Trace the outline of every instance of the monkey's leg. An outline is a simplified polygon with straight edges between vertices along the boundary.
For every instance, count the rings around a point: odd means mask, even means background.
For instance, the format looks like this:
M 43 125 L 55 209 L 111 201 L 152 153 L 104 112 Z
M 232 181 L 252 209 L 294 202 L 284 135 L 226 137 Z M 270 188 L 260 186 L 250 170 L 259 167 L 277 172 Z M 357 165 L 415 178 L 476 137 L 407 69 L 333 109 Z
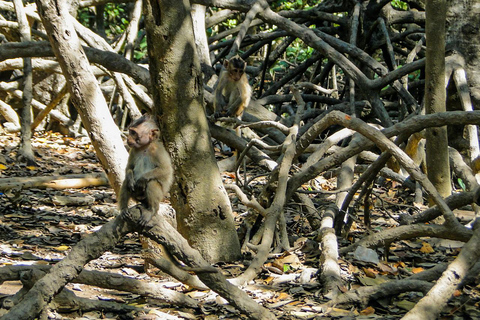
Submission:
M 145 191 L 145 199 L 141 201 L 143 205 L 147 207 L 148 210 L 142 210 L 142 215 L 139 222 L 140 226 L 144 228 L 149 227 L 153 227 L 149 223 L 153 216 L 158 213 L 159 208 L 162 201 L 165 195 L 162 184 L 155 180 L 150 180 L 146 186 Z

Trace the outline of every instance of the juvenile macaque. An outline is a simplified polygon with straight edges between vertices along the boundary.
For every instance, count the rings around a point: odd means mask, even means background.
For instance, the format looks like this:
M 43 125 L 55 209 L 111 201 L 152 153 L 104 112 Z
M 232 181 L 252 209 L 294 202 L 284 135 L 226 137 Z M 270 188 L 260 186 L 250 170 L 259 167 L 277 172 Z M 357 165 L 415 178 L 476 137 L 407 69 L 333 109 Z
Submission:
M 144 115 L 132 123 L 129 128 L 129 134 L 127 139 L 127 143 L 130 148 L 124 183 L 123 182 L 119 196 L 119 205 L 122 213 L 128 208 L 129 199 L 133 199 L 146 207 L 148 211 L 143 213 L 140 223 L 141 226 L 145 227 L 153 215 L 157 213 L 160 204 L 168 192 L 173 181 L 173 169 L 170 157 L 159 137 L 159 129 L 152 117 L 148 115 Z
M 251 94 L 251 88 L 245 73 L 246 63 L 240 56 L 236 55 L 228 60 L 225 60 L 219 78 L 217 86 L 215 90 L 214 102 L 215 118 L 223 116 L 241 118 L 245 109 L 249 105 Z

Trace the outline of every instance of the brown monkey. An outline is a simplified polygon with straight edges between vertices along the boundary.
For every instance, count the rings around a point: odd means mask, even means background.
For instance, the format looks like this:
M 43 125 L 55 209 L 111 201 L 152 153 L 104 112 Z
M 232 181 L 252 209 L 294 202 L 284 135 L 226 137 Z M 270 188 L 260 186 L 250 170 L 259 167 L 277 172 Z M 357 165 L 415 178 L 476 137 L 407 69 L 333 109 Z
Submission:
M 159 137 L 159 129 L 152 117 L 144 114 L 130 125 L 127 143 L 130 148 L 125 177 L 119 196 L 119 206 L 123 215 L 128 208 L 129 199 L 135 199 L 149 210 L 143 212 L 139 224 L 143 227 L 147 226 L 153 215 L 157 214 L 161 202 L 168 192 L 173 181 L 173 169 L 170 157 Z M 140 239 L 144 251 L 143 255 L 145 260 L 144 267 L 146 273 L 154 277 L 149 271 L 150 264 L 158 259 L 166 272 L 184 279 L 195 287 L 200 287 L 198 283 L 187 277 L 190 275 L 185 271 L 204 272 L 218 272 L 214 267 L 200 268 L 191 268 L 180 266 L 173 256 L 166 250 L 164 246 L 140 235 Z M 172 226 L 177 226 L 174 217 L 166 216 Z
M 147 208 L 148 212 L 143 212 L 140 225 L 145 227 L 153 215 L 157 213 L 161 202 L 168 192 L 173 181 L 173 169 L 170 157 L 159 137 L 159 129 L 153 118 L 148 115 L 144 115 L 132 123 L 129 128 L 129 134 L 127 139 L 127 143 L 130 148 L 129 156 L 126 169 L 125 178 L 120 191 L 119 198 L 119 206 L 122 213 L 127 209 L 129 200 L 133 199 Z
M 251 88 L 245 73 L 246 63 L 240 56 L 237 55 L 227 60 L 225 60 L 220 74 L 214 97 L 214 104 L 215 118 L 222 116 L 236 117 L 240 120 L 245 109 L 249 105 L 251 94 Z

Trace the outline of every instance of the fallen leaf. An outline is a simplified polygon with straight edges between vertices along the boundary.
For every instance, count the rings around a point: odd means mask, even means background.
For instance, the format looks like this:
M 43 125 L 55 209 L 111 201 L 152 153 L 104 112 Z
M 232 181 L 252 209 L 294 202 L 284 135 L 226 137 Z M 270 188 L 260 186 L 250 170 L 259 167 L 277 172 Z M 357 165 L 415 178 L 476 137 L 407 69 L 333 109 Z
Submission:
M 372 278 L 376 278 L 377 272 L 371 268 L 362 268 L 362 269 L 367 277 Z
M 414 267 L 416 268 L 412 268 L 412 272 L 415 274 L 419 273 L 424 271 L 424 269 L 420 267 Z
M 358 280 L 365 286 L 373 286 L 378 285 L 382 283 L 389 281 L 387 280 L 386 280 L 381 277 L 372 278 L 368 277 L 358 277 Z
M 396 304 L 398 307 L 408 311 L 412 309 L 415 305 L 416 303 L 409 301 L 405 300 L 403 300 L 396 303 Z
M 434 250 L 430 244 L 426 242 L 423 242 L 423 245 L 421 249 L 419 250 L 423 253 L 433 253 L 434 251 Z
M 375 309 L 374 308 L 370 306 L 371 307 L 368 307 L 365 309 L 361 311 L 360 312 L 361 315 L 370 315 L 375 313 Z
M 59 251 L 65 251 L 70 249 L 70 247 L 65 245 L 61 245 L 63 246 L 60 246 L 53 248 L 54 250 Z

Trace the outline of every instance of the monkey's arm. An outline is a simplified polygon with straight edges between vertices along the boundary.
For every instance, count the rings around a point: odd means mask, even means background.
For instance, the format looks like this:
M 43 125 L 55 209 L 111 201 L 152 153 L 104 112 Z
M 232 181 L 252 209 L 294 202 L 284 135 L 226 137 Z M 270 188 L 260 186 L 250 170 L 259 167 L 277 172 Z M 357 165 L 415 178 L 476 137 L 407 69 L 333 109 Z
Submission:
M 128 203 L 130 198 L 129 193 L 130 195 L 130 191 L 128 189 L 128 181 L 127 183 L 128 178 L 126 177 L 121 187 L 118 199 L 119 207 L 121 211 L 122 211 L 128 208 Z
M 240 87 L 240 94 L 232 101 L 230 101 L 228 106 L 227 107 L 227 116 L 241 117 L 244 111 L 244 110 L 248 105 L 250 101 L 251 93 L 251 88 L 245 78 Z
M 147 183 L 154 180 L 157 181 L 162 184 L 166 182 L 173 180 L 171 178 L 172 174 L 171 170 L 162 166 L 163 167 L 158 167 L 145 173 L 139 180 L 138 183 Z
M 151 181 L 157 181 L 162 187 L 164 191 L 169 189 L 173 180 L 173 169 L 169 155 L 164 146 L 162 142 L 158 140 L 153 145 L 153 142 L 150 146 L 149 153 L 149 158 L 152 162 L 151 167 L 152 169 L 147 171 L 143 173 L 142 177 L 138 179 L 137 183 L 141 188 L 145 188 L 147 184 Z
M 227 72 L 226 70 L 222 70 L 220 74 L 217 86 L 215 90 L 214 100 L 213 102 L 215 115 L 218 116 L 224 108 L 226 104 L 225 99 L 223 95 L 223 91 L 225 88 L 227 84 L 228 79 L 227 78 Z
M 120 210 L 124 210 L 128 208 L 128 203 L 131 197 L 132 192 L 134 188 L 134 182 L 135 184 L 133 171 L 135 155 L 131 150 L 128 160 L 125 173 L 125 177 L 121 187 L 118 199 Z

